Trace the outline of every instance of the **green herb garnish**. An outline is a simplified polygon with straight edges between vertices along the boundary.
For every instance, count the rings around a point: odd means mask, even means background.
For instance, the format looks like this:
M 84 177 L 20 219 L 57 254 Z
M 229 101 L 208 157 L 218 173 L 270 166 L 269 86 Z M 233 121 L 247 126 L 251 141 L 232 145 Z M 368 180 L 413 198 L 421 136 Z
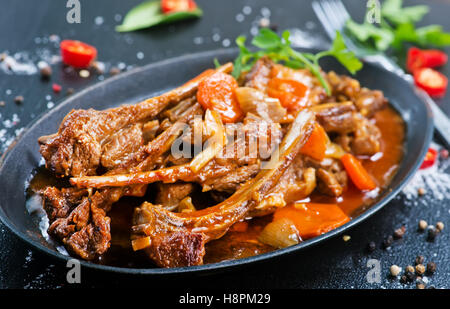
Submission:
M 275 62 L 282 62 L 287 66 L 293 68 L 306 68 L 310 70 L 313 75 L 317 77 L 327 94 L 330 95 L 331 91 L 329 86 L 322 75 L 319 61 L 322 57 L 329 56 L 335 57 L 349 72 L 353 74 L 362 68 L 362 62 L 356 57 L 354 53 L 348 50 L 341 34 L 337 31 L 336 37 L 330 49 L 316 54 L 304 53 L 299 52 L 293 49 L 289 40 L 290 34 L 287 30 L 282 33 L 281 37 L 274 32 L 266 28 L 260 29 L 258 35 L 253 38 L 251 44 L 259 49 L 256 51 L 250 51 L 245 45 L 246 37 L 240 36 L 236 39 L 236 43 L 239 48 L 240 52 L 234 63 L 234 69 L 232 74 L 236 79 L 240 76 L 242 72 L 250 70 L 257 60 L 264 56 L 268 57 Z
M 443 31 L 441 26 L 437 25 L 432 25 L 416 28 L 415 23 L 420 21 L 429 11 L 428 5 L 420 5 L 405 7 L 402 6 L 403 0 L 385 0 L 381 8 L 381 22 L 378 27 L 365 21 L 362 25 L 357 23 L 350 18 L 346 24 L 346 30 L 356 39 L 367 46 L 379 51 L 387 51 L 391 45 L 399 51 L 406 42 L 418 45 L 424 47 L 442 47 L 450 45 L 450 34 Z
M 131 9 L 126 15 L 122 24 L 122 25 L 116 27 L 116 31 L 123 32 L 133 31 L 150 27 L 182 20 L 201 17 L 203 13 L 201 9 L 197 8 L 193 10 L 189 11 L 175 12 L 166 14 L 162 13 L 160 1 L 146 1 Z

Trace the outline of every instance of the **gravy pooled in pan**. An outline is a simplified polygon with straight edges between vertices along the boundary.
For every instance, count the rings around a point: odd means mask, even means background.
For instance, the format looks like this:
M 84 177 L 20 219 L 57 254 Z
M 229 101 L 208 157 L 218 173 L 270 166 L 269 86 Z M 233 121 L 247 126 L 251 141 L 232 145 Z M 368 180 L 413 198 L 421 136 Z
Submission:
M 46 164 L 34 177 L 28 189 L 33 202 L 39 194 L 49 222 L 48 234 L 64 246 L 71 255 L 98 263 L 127 267 L 176 267 L 197 265 L 252 256 L 299 243 L 341 226 L 376 200 L 395 174 L 403 154 L 404 122 L 388 104 L 382 92 L 361 87 L 357 80 L 330 72 L 323 75 L 332 90 L 328 96 L 318 79 L 306 69 L 294 70 L 263 57 L 257 61 L 250 71 L 244 73 L 236 80 L 229 74 L 234 67 L 230 64 L 206 71 L 186 84 L 167 93 L 140 103 L 106 110 L 74 110 L 65 117 L 57 133 L 39 138 L 41 152 Z

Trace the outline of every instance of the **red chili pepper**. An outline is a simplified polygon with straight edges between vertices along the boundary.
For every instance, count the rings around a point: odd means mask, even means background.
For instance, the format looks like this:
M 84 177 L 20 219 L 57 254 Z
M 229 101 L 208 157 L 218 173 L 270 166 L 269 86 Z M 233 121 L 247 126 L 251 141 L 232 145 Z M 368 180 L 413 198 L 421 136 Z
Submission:
M 59 93 L 62 89 L 62 87 L 58 84 L 54 83 L 52 86 L 52 88 L 55 93 Z
M 433 166 L 437 159 L 438 154 L 436 150 L 432 148 L 429 148 L 424 160 L 421 166 L 420 165 L 420 169 L 425 169 L 430 167 Z
M 433 68 L 442 66 L 447 63 L 448 58 L 447 54 L 439 50 L 434 49 L 424 50 L 415 47 L 411 47 L 408 51 L 407 58 L 407 68 L 410 72 L 414 72 L 416 70 L 422 68 Z
M 68 65 L 72 66 L 76 68 L 88 68 L 97 55 L 97 49 L 90 45 L 79 41 L 73 40 L 63 40 L 60 45 L 61 53 L 63 62 Z
M 161 8 L 162 12 L 166 14 L 170 13 L 187 11 L 191 11 L 197 8 L 197 6 L 194 0 L 162 0 L 161 3 Z
M 414 71 L 414 76 L 415 84 L 419 87 L 426 91 L 430 96 L 435 97 L 442 97 L 445 95 L 448 83 L 448 78 L 436 70 L 429 68 L 422 68 Z

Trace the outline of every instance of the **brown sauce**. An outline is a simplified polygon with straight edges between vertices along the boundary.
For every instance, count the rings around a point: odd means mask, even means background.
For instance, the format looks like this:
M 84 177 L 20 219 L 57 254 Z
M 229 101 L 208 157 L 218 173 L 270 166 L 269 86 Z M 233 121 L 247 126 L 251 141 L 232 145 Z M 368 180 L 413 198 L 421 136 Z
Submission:
M 395 174 L 403 155 L 403 145 L 405 133 L 404 122 L 394 109 L 388 107 L 375 113 L 374 120 L 381 132 L 381 154 L 375 162 L 367 158 L 362 164 L 375 179 L 382 190 L 386 188 Z M 121 267 L 142 268 L 154 267 L 150 260 L 146 257 L 142 251 L 134 252 L 131 248 L 130 238 L 131 220 L 134 209 L 143 202 L 142 198 L 125 197 L 113 206 L 108 215 L 111 219 L 111 246 L 107 253 L 94 262 L 102 264 Z M 272 215 L 256 218 L 249 221 L 248 229 L 244 232 L 230 231 L 220 239 L 209 242 L 206 246 L 206 254 L 204 258 L 204 263 L 212 263 L 226 260 L 244 258 L 275 250 L 276 249 L 257 241 L 260 231 L 271 221 Z M 356 189 L 349 180 L 348 190 L 339 198 L 335 198 L 314 194 L 310 197 L 312 202 L 329 203 L 336 203 L 349 217 L 354 217 L 369 207 L 378 197 L 371 196 Z M 61 187 L 68 184 L 54 177 L 44 168 L 38 168 L 27 189 L 27 209 L 31 210 L 42 209 L 41 202 L 37 192 L 49 185 Z M 41 211 L 31 213 L 35 221 L 40 225 L 40 221 L 45 220 L 45 214 Z

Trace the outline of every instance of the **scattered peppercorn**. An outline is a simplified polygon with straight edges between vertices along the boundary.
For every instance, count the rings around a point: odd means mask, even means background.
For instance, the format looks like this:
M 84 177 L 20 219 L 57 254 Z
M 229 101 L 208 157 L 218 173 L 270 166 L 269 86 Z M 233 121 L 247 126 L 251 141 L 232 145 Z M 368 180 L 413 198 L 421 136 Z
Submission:
M 390 268 L 390 272 L 391 276 L 396 277 L 401 272 L 401 268 L 400 267 L 396 265 L 392 265 Z
M 42 79 L 46 79 L 47 80 L 51 77 L 52 73 L 52 68 L 48 65 L 44 65 L 40 70 L 40 72 Z
M 6 106 L 5 105 L 5 101 L 0 101 L 0 107 Z
M 368 248 L 367 246 L 369 252 L 374 252 L 376 248 L 376 245 L 374 241 L 370 241 L 368 244 Z
M 22 96 L 17 96 L 14 98 L 14 102 L 17 104 L 19 104 L 23 103 L 24 99 L 24 97 Z
M 62 88 L 59 84 L 54 83 L 52 86 L 52 89 L 54 93 L 58 93 L 61 92 Z
M 403 226 L 399 228 L 394 231 L 394 237 L 397 239 L 403 238 L 404 234 L 405 234 L 406 228 L 407 227 Z
M 421 188 L 418 189 L 418 192 L 419 196 L 422 196 L 426 194 L 426 190 L 425 189 L 421 187 Z
M 436 223 L 436 228 L 441 232 L 444 228 L 444 223 L 440 221 Z
M 344 235 L 343 238 L 344 241 L 346 242 L 350 240 L 351 238 L 352 237 L 348 235 Z
M 4 61 L 5 60 L 7 56 L 6 53 L 2 53 L 1 55 L 0 53 L 0 62 Z
M 406 275 L 402 275 L 400 279 L 401 284 L 402 283 L 406 283 L 408 281 L 408 277 L 407 279 Z
M 66 93 L 68 94 L 66 95 L 70 95 L 74 93 L 76 91 L 72 88 L 68 88 Z
M 412 272 L 407 271 L 406 273 L 405 271 L 405 275 L 407 279 L 407 281 L 411 282 L 414 281 L 415 277 L 415 274 Z
M 431 226 L 430 227 L 428 230 L 427 239 L 429 241 L 434 241 L 437 236 L 439 232 L 435 227 Z
M 414 267 L 410 265 L 408 265 L 407 267 L 406 265 L 405 272 L 409 272 L 414 273 L 415 271 Z
M 426 287 L 425 283 L 422 281 L 418 281 L 416 284 L 417 289 L 425 289 Z
M 436 264 L 434 262 L 430 262 L 427 264 L 426 271 L 427 273 L 431 275 L 435 273 L 436 269 Z
M 386 249 L 390 247 L 392 245 L 393 241 L 393 237 L 394 236 L 390 235 L 383 241 L 383 248 Z
M 421 264 L 423 264 L 425 259 L 423 256 L 420 255 L 416 257 L 415 263 L 416 265 Z
M 112 67 L 109 72 L 110 75 L 113 76 L 118 74 L 122 71 L 120 69 L 116 67 Z
M 440 153 L 441 158 L 446 159 L 449 157 L 449 151 L 446 149 L 442 149 L 441 148 Z
M 416 264 L 415 270 L 418 275 L 423 275 L 425 272 L 425 266 L 422 264 L 418 264 L 417 266 Z
M 424 231 L 427 227 L 428 225 L 426 221 L 424 220 L 420 220 L 419 223 L 418 227 L 420 231 Z

